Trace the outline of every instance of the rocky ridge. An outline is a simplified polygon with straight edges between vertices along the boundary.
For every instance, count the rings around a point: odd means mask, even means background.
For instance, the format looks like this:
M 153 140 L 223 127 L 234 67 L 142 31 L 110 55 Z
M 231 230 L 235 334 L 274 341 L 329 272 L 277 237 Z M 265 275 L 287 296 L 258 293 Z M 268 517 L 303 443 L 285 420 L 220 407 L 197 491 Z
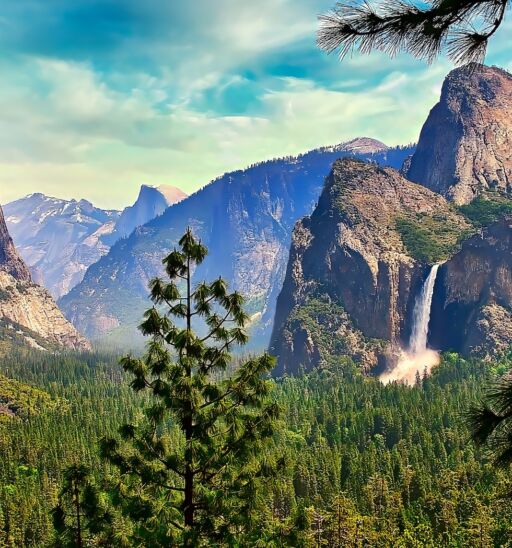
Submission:
M 0 321 L 2 325 L 2 330 L 12 330 L 24 339 L 26 343 L 37 348 L 41 346 L 31 334 L 35 334 L 51 344 L 78 350 L 88 349 L 90 345 L 64 317 L 47 290 L 32 282 L 28 269 L 23 261 L 17 254 L 7 229 L 2 211 L 0 207 Z
M 413 304 L 426 272 L 425 266 L 411 255 L 404 243 L 398 224 L 399 219 L 422 219 L 424 223 L 439 221 L 439 225 L 450 224 L 455 234 L 461 234 L 470 227 L 463 217 L 455 212 L 444 198 L 421 186 L 408 181 L 397 171 L 350 159 L 341 159 L 334 164 L 314 214 L 298 222 L 295 227 L 287 272 L 282 291 L 278 299 L 270 351 L 279 358 L 277 373 L 296 372 L 300 366 L 307 370 L 343 355 L 352 356 L 366 371 L 385 361 L 386 355 L 408 338 Z

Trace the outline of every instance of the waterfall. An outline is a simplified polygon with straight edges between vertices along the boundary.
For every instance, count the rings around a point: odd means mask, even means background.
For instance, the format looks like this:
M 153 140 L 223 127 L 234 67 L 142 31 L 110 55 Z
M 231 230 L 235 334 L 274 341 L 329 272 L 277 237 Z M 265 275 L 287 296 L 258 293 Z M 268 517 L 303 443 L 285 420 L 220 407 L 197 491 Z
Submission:
M 385 384 L 393 381 L 397 381 L 412 385 L 414 384 L 417 373 L 421 375 L 425 372 L 429 373 L 431 369 L 439 363 L 439 353 L 434 350 L 427 348 L 428 330 L 429 326 L 434 288 L 438 271 L 440 264 L 435 264 L 432 267 L 427 278 L 424 283 L 420 293 L 416 299 L 413 311 L 413 323 L 408 350 L 401 350 L 399 359 L 395 366 L 381 375 L 380 380 Z
M 427 342 L 428 332 L 434 288 L 438 270 L 440 264 L 435 264 L 432 267 L 419 295 L 416 300 L 413 312 L 413 323 L 409 346 L 410 354 L 417 355 L 423 352 L 427 349 Z

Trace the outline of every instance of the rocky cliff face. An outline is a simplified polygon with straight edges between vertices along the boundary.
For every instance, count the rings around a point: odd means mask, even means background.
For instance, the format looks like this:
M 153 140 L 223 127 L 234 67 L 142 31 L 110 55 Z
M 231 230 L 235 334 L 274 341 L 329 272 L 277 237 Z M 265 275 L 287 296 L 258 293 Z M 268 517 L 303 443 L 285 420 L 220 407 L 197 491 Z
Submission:
M 407 348 L 411 332 L 414 305 L 433 263 L 442 262 L 434 289 L 429 328 L 428 343 L 431 348 L 490 358 L 510 349 L 512 338 L 512 218 L 505 216 L 512 208 L 512 75 L 498 68 L 471 66 L 452 71 L 445 80 L 440 101 L 432 110 L 422 130 L 416 152 L 404 162 L 400 173 L 346 160 L 335 163 L 315 212 L 297 224 L 293 237 L 287 275 L 277 304 L 276 317 L 270 350 L 279 357 L 277 374 L 326 365 L 341 355 L 351 356 L 366 369 L 374 368 L 394 355 L 393 347 Z M 448 203 L 472 204 L 460 209 Z M 423 186 L 409 182 L 404 176 Z
M 0 207 L 0 325 L 2 333 L 14 332 L 19 340 L 20 336 L 27 344 L 37 347 L 43 346 L 37 341 L 40 339 L 53 345 L 77 349 L 89 349 L 89 344 L 64 317 L 47 291 L 36 284 L 32 283 L 28 269 L 23 261 L 17 254 L 6 227 L 2 211 Z
M 312 215 L 298 222 L 294 231 L 289 263 L 283 289 L 278 299 L 274 329 L 269 350 L 279 358 L 277 373 L 295 372 L 301 367 L 308 368 L 327 364 L 338 356 L 350 355 L 366 369 L 374 368 L 396 346 L 408 339 L 414 300 L 426 275 L 426 267 L 412 256 L 404 241 L 400 223 L 410 222 L 442 227 L 446 225 L 453 227 L 454 233 L 462 233 L 468 226 L 465 220 L 451 208 L 444 198 L 423 187 L 407 181 L 397 171 L 349 159 L 343 159 L 335 163 L 326 183 L 317 207 Z
M 447 77 L 443 86 L 440 101 L 432 110 L 422 130 L 416 151 L 408 168 L 408 178 L 437 192 L 458 204 L 469 203 L 484 190 L 498 190 L 508 193 L 512 193 L 512 75 L 502 69 L 477 65 L 471 65 L 453 70 Z
M 104 240 L 113 231 L 115 223 L 119 216 L 119 212 L 112 210 L 104 210 L 96 207 L 86 200 L 65 200 L 46 196 L 40 193 L 35 193 L 10 203 L 4 207 L 6 224 L 20 254 L 30 269 L 34 281 L 44 286 L 56 298 L 66 293 L 81 280 L 87 268 L 107 252 L 110 246 Z
M 13 241 L 8 231 L 1 208 L 0 209 L 0 270 L 2 270 L 11 276 L 21 281 L 30 282 L 31 278 L 29 270 L 21 258 L 17 254 Z
M 197 278 L 225 277 L 233 288 L 241 291 L 248 299 L 248 310 L 252 317 L 253 339 L 259 346 L 267 346 L 275 308 L 275 302 L 283 280 L 287 262 L 292 229 L 296 220 L 311 212 L 320 194 L 324 179 L 334 160 L 345 155 L 367 158 L 373 161 L 398 167 L 411 152 L 410 148 L 391 149 L 381 144 L 367 153 L 354 152 L 358 142 L 352 142 L 349 150 L 345 150 L 345 144 L 316 150 L 303 155 L 264 162 L 244 170 L 226 174 L 184 200 L 167 209 L 162 215 L 136 230 L 126 239 L 120 241 L 97 263 L 89 268 L 82 283 L 61 299 L 60 303 L 67 316 L 78 328 L 93 338 L 108 334 L 132 343 L 136 325 L 148 303 L 148 283 L 151 278 L 162 273 L 161 257 L 173 247 L 189 225 L 209 248 L 210 255 L 197 271 Z M 367 147 L 371 145 L 365 140 L 361 145 Z
M 507 350 L 512 342 L 512 217 L 507 217 L 493 224 L 463 243 L 462 249 L 440 268 L 435 289 L 431 313 L 430 344 L 435 348 L 443 350 L 454 350 L 464 355 L 475 355 L 486 358 L 499 354 Z

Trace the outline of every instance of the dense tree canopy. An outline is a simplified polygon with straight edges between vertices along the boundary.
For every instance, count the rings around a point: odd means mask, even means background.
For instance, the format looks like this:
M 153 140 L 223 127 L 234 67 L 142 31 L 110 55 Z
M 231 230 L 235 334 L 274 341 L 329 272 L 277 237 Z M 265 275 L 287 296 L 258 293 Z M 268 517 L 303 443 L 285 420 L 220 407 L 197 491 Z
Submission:
M 510 369 L 510 359 L 493 364 L 468 361 L 446 354 L 440 367 L 414 387 L 380 384 L 377 380 L 363 377 L 349 362 L 341 362 L 339 368 L 274 382 L 273 400 L 282 408 L 282 418 L 276 427 L 269 451 L 272 459 L 284 458 L 285 464 L 275 481 L 265 483 L 253 503 L 258 522 L 251 524 L 243 546 L 347 546 L 403 547 L 426 546 L 506 546 L 512 534 L 512 505 L 507 497 L 512 490 L 510 471 L 495 467 L 485 453 L 469 442 L 470 433 L 463 419 L 470 405 L 484 395 L 486 385 Z M 101 499 L 115 524 L 115 546 L 131 546 L 132 522 L 119 514 L 108 486 L 124 478 L 99 455 L 97 441 L 103 436 L 114 437 L 122 424 L 145 421 L 141 410 L 152 402 L 148 391 L 136 393 L 127 385 L 132 375 L 122 373 L 115 356 L 95 354 L 48 355 L 43 353 L 14 351 L 0 361 L 1 372 L 48 395 L 27 414 L 23 402 L 16 404 L 21 414 L 0 421 L 0 546 L 9 548 L 50 546 L 53 541 L 52 510 L 61 501 L 73 534 L 72 500 L 69 496 L 67 468 L 82 461 L 93 476 L 86 482 L 104 493 Z M 170 445 L 178 448 L 183 436 L 174 427 L 168 432 Z M 60 401 L 59 406 L 45 404 Z
M 332 11 L 320 17 L 320 27 L 318 35 L 318 45 L 328 52 L 337 52 L 342 59 L 356 49 L 363 53 L 379 50 L 394 55 L 403 51 L 430 62 L 444 50 L 452 60 L 458 64 L 483 61 L 489 40 L 503 23 L 510 0 L 435 0 L 428 2 L 417 2 L 382 0 L 375 5 L 368 1 L 349 0 L 338 3 Z

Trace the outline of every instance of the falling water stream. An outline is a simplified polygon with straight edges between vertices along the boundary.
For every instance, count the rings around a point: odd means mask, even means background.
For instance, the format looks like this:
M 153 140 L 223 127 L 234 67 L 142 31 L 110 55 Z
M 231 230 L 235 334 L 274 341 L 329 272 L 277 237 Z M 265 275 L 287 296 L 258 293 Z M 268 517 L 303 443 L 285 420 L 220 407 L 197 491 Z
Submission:
M 387 383 L 395 380 L 410 384 L 414 384 L 416 377 L 418 373 L 430 372 L 431 368 L 439 363 L 439 354 L 435 351 L 427 347 L 428 332 L 431 312 L 431 308 L 435 284 L 440 263 L 432 266 L 427 278 L 424 283 L 421 291 L 416 300 L 413 312 L 413 322 L 408 350 L 403 350 L 396 366 L 390 370 L 385 372 L 380 378 L 383 383 Z
M 413 313 L 413 323 L 409 346 L 409 350 L 411 354 L 415 355 L 419 354 L 427 349 L 427 344 L 428 330 L 431 312 L 431 307 L 435 283 L 440 264 L 434 264 L 423 286 L 420 294 L 416 300 Z

